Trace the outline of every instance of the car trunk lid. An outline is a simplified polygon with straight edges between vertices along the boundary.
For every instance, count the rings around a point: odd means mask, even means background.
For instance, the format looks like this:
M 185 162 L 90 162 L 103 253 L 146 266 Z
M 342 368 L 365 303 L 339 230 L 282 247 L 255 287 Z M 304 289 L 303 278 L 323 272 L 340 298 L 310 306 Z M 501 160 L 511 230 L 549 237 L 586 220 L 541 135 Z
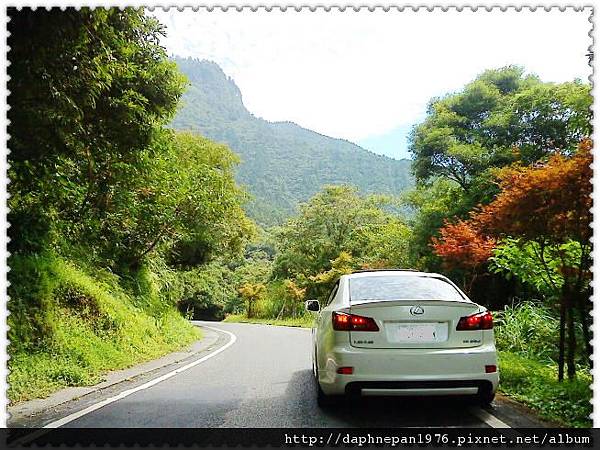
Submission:
M 481 308 L 477 304 L 465 301 L 431 300 L 387 300 L 385 301 L 368 301 L 351 304 L 349 313 L 374 319 L 380 330 L 376 332 L 358 331 L 350 331 L 350 342 L 353 347 L 364 348 L 466 348 L 481 345 L 483 337 L 483 330 L 456 331 L 456 327 L 460 318 L 479 312 Z

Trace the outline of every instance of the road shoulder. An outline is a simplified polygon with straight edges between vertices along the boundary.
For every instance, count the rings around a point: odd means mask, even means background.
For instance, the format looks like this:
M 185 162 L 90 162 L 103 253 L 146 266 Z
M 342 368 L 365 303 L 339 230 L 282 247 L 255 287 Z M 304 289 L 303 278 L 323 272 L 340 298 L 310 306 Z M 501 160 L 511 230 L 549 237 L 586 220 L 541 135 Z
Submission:
M 154 375 L 187 362 L 206 352 L 211 351 L 219 345 L 219 334 L 202 326 L 203 337 L 186 348 L 182 350 L 167 354 L 160 358 L 142 363 L 125 369 L 108 372 L 104 377 L 104 381 L 92 386 L 70 387 L 58 391 L 45 398 L 35 399 L 8 407 L 8 427 L 35 427 L 42 426 L 45 417 L 54 416 L 53 412 L 68 409 L 68 405 L 89 398 L 101 396 L 105 391 L 113 391 L 123 386 L 132 384 L 141 379 L 146 379 L 150 376 Z
M 501 393 L 497 393 L 496 398 L 489 412 L 501 420 L 507 423 L 514 428 L 562 428 L 564 425 L 541 418 L 535 411 L 519 402 Z

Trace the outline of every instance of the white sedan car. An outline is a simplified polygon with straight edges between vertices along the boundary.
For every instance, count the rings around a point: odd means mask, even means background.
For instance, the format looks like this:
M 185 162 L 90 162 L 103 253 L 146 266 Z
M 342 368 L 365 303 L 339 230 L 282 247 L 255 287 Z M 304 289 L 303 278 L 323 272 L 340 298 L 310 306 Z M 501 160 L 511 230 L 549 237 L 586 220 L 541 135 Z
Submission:
M 499 381 L 492 314 L 483 307 L 473 302 L 453 283 L 443 275 L 405 270 L 384 270 L 380 271 L 361 271 L 340 277 L 323 306 L 316 300 L 307 300 L 306 308 L 317 313 L 312 331 L 313 351 L 313 370 L 318 384 L 318 401 L 321 406 L 343 395 L 476 395 L 483 404 L 493 401 Z

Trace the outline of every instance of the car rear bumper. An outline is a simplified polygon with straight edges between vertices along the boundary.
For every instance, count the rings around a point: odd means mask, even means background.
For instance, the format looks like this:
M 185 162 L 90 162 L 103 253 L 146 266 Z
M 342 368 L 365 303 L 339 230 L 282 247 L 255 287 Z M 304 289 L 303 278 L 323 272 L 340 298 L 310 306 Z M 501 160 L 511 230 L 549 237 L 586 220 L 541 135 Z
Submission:
M 452 349 L 364 349 L 347 346 L 337 346 L 327 355 L 326 366 L 319 368 L 319 382 L 324 393 L 330 395 L 349 393 L 368 395 L 465 395 L 476 394 L 485 390 L 495 392 L 499 382 L 499 372 L 486 373 L 485 365 L 497 365 L 496 349 L 493 344 L 485 344 L 479 347 Z M 353 367 L 353 374 L 338 374 L 337 370 L 342 367 Z

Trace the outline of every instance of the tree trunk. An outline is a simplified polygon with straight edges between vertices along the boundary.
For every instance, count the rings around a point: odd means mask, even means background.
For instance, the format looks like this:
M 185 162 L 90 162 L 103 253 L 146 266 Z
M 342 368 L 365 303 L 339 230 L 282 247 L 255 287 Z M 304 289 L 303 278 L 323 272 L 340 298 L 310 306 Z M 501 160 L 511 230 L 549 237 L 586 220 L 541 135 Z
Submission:
M 281 319 L 283 315 L 286 305 L 287 299 L 284 298 L 284 301 L 280 310 L 277 317 L 277 320 Z
M 573 303 L 573 292 L 570 288 L 566 299 L 567 319 L 567 374 L 569 379 L 572 380 L 575 378 L 576 372 L 575 360 L 576 342 L 574 315 L 575 310 Z
M 590 339 L 591 339 L 588 320 L 589 316 L 586 306 L 586 299 L 590 299 L 587 292 L 582 292 L 577 294 L 576 299 L 576 305 L 579 312 L 580 317 L 580 321 L 582 325 L 583 333 L 584 345 L 586 353 L 586 357 L 589 365 L 592 367 L 592 362 L 591 358 L 592 352 L 592 347 Z
M 564 378 L 565 347 L 565 319 L 566 313 L 565 300 L 564 295 L 561 295 L 560 302 L 560 322 L 559 345 L 558 370 L 558 381 L 562 382 Z

